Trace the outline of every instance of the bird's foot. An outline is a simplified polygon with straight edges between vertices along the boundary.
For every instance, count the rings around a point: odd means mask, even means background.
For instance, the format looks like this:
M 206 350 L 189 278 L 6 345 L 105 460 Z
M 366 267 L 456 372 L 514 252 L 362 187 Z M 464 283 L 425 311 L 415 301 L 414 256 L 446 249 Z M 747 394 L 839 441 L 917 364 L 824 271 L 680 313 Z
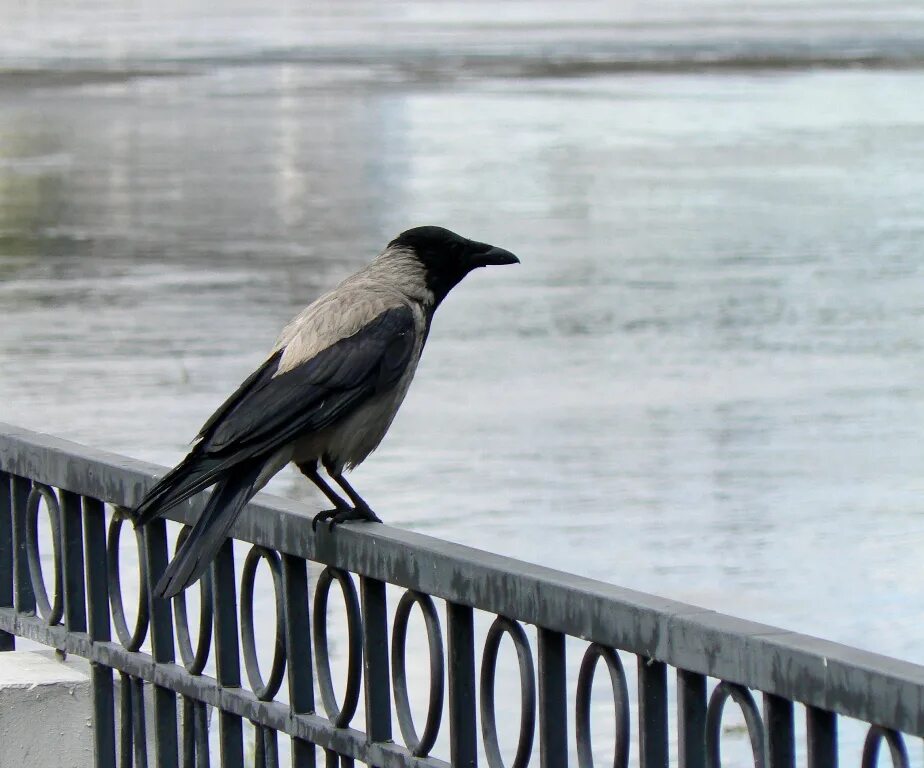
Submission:
M 346 510 L 335 507 L 334 509 L 325 510 L 318 513 L 312 518 L 312 530 L 315 532 L 319 523 L 327 520 L 331 520 L 339 514 Z
M 361 519 L 370 522 L 375 522 L 382 523 L 382 521 L 365 501 L 360 500 L 356 505 L 354 512 L 361 516 L 355 519 Z
M 352 521 L 375 522 L 382 523 L 381 519 L 369 508 L 360 506 L 355 508 L 349 508 L 325 510 L 314 516 L 312 523 L 312 529 L 315 530 L 319 522 L 327 520 L 328 530 L 332 530 L 339 524 Z

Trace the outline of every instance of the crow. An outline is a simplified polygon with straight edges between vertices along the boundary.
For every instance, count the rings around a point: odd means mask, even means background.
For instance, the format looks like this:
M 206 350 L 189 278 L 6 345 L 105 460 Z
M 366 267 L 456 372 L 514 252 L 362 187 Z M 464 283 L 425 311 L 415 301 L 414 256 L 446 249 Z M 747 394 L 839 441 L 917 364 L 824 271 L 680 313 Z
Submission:
M 330 527 L 351 520 L 382 522 L 342 475 L 359 464 L 378 446 L 392 422 L 412 380 L 436 309 L 447 295 L 470 271 L 479 267 L 518 263 L 517 257 L 502 248 L 471 240 L 438 226 L 422 226 L 400 233 L 372 262 L 308 306 L 285 327 L 266 361 L 221 405 L 202 427 L 189 454 L 148 491 L 132 513 L 137 528 L 210 486 L 214 488 L 193 527 L 154 589 L 158 597 L 172 597 L 196 581 L 214 558 L 243 506 L 290 461 L 323 492 L 335 508 L 316 514 L 311 527 L 326 519 Z M 344 500 L 320 475 L 321 466 L 346 496 Z

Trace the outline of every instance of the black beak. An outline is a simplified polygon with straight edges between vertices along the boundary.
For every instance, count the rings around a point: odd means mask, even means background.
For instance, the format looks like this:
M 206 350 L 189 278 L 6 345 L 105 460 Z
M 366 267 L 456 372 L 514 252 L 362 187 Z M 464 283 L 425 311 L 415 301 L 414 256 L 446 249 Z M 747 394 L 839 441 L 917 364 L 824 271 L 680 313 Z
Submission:
M 471 260 L 473 268 L 476 268 L 491 265 L 502 265 L 520 263 L 518 258 L 510 252 L 502 248 L 491 246 L 486 246 L 487 250 L 472 254 Z

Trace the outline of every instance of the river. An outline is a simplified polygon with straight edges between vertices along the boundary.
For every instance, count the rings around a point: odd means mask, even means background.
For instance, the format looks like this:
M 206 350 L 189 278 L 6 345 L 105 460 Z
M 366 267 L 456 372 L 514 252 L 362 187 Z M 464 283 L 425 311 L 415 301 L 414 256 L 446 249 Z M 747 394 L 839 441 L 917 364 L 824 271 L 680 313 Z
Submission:
M 416 380 L 388 439 L 352 478 L 380 515 L 393 525 L 924 663 L 924 474 L 924 268 L 924 2 L 626 3 L 320 3 L 310 12 L 300 4 L 171 2 L 130 9 L 106 0 L 77 6 L 0 0 L 5 42 L 0 63 L 0 419 L 163 464 L 175 464 L 204 419 L 263 357 L 288 318 L 410 226 L 433 222 L 517 252 L 522 265 L 469 276 L 440 309 Z M 299 474 L 285 470 L 269 489 L 318 508 L 322 501 Z M 602 762 L 608 723 L 596 718 Z

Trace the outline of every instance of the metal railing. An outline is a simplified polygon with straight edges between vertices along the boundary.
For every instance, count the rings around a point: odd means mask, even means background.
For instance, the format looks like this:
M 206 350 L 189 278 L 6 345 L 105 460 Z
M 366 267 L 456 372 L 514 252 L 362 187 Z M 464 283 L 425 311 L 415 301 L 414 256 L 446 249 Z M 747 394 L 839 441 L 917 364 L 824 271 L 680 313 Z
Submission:
M 200 588 L 198 639 L 192 642 L 184 597 L 166 602 L 149 596 L 168 559 L 168 527 L 162 519 L 137 533 L 141 595 L 132 627 L 123 607 L 119 565 L 120 543 L 129 531 L 118 510 L 135 504 L 160 468 L 0 423 L 0 650 L 11 650 L 17 635 L 89 659 L 92 673 L 96 765 L 207 766 L 278 765 L 278 734 L 288 735 L 292 766 L 353 765 L 355 761 L 384 768 L 490 765 L 592 766 L 591 691 L 595 675 L 606 668 L 613 697 L 613 754 L 602 759 L 615 766 L 719 768 L 724 709 L 730 698 L 740 707 L 755 767 L 792 768 L 803 750 L 809 768 L 834 768 L 838 763 L 838 725 L 843 715 L 867 724 L 859 765 L 874 766 L 884 742 L 895 766 L 908 766 L 907 736 L 924 737 L 924 667 L 384 526 L 343 526 L 333 533 L 312 534 L 309 511 L 292 502 L 260 495 L 233 527 L 233 538 L 252 545 L 237 576 L 231 541 L 225 545 Z M 498 653 L 506 639 L 516 652 L 520 681 L 520 722 L 505 764 L 499 742 L 495 706 Z M 425 724 L 415 723 L 409 702 L 407 646 L 409 618 L 416 611 L 423 617 L 430 679 Z M 262 561 L 272 574 L 276 620 L 270 672 L 260 669 L 254 617 L 255 575 Z M 331 674 L 327 602 L 336 581 L 346 612 L 346 685 L 339 702 Z M 53 589 L 47 589 L 37 533 L 41 507 L 51 519 Z M 475 627 L 481 611 L 493 619 L 482 643 Z M 389 625 L 387 589 L 403 589 Z M 174 509 L 174 520 L 189 524 L 194 506 Z M 155 755 L 148 755 L 147 722 L 153 721 Z M 569 674 L 568 649 L 581 659 L 577 674 Z M 244 725 L 253 723 L 253 751 L 245 746 Z M 209 731 L 209 712 L 217 713 L 217 742 Z M 312 585 L 309 573 L 312 562 L 324 567 Z M 439 740 L 446 746 L 442 759 L 430 754 Z M 360 704 L 365 712 L 364 728 L 355 723 Z M 534 649 L 524 625 L 535 625 Z

